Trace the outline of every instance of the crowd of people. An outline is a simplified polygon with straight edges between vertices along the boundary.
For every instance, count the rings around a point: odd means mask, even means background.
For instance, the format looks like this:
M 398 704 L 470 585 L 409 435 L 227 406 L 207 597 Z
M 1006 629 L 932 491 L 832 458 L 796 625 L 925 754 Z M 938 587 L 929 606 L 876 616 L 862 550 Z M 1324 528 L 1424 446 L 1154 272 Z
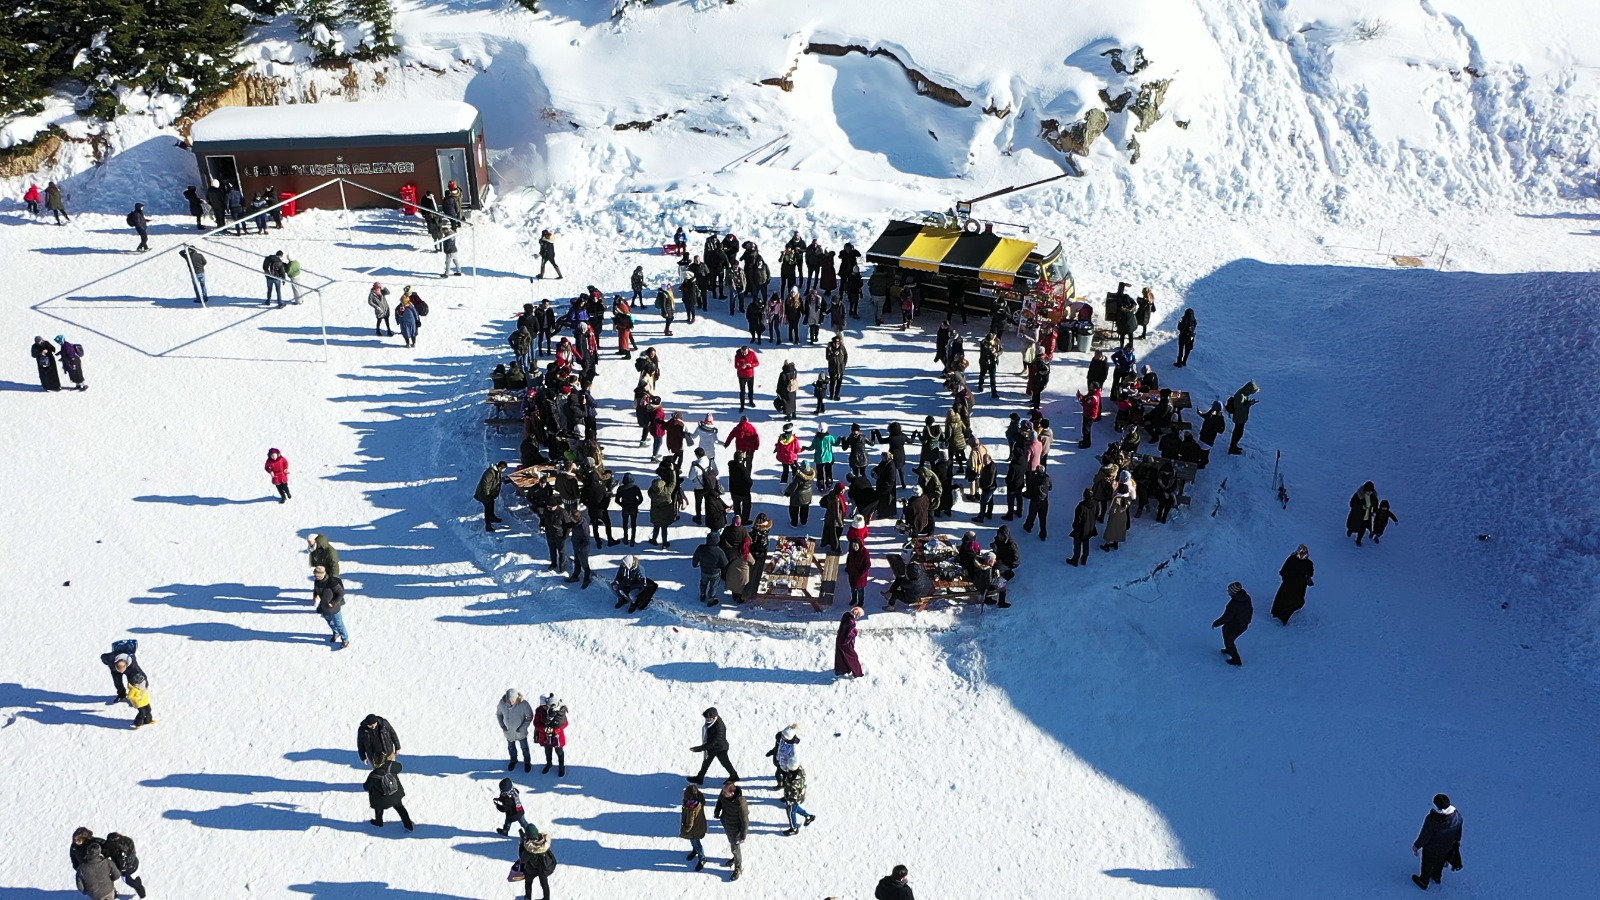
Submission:
M 882 593 L 884 609 L 921 608 L 936 588 L 917 552 L 929 543 L 948 547 L 977 604 L 1011 609 L 1023 556 L 1014 527 L 1047 543 L 1059 450 L 1048 397 L 1057 342 L 1034 334 L 1017 352 L 1022 395 L 1002 394 L 1010 321 L 1000 307 L 981 336 L 968 335 L 945 315 L 932 340 L 938 415 L 807 427 L 798 423 L 807 382 L 819 416 L 830 402 L 851 409 L 849 323 L 861 319 L 914 321 L 924 300 L 915 282 L 903 280 L 882 299 L 866 294 L 860 252 L 847 242 L 836 252 L 795 232 L 776 255 L 776 273 L 754 241 L 712 234 L 695 254 L 682 233 L 674 236 L 679 276 L 654 286 L 636 269 L 627 295 L 588 287 L 560 308 L 549 299 L 524 304 L 491 376 L 493 388 L 517 396 L 522 424 L 515 491 L 545 546 L 548 569 L 584 590 L 595 582 L 591 559 L 598 548 L 628 547 L 607 583 L 617 607 L 641 614 L 661 593 L 638 550 L 639 520 L 648 517 L 652 567 L 685 558 L 698 573 L 697 600 L 707 608 L 755 601 L 782 516 L 842 573 L 849 595 L 834 641 L 834 675 L 846 680 L 866 677 L 857 642 L 879 553 L 899 557 Z M 1081 421 L 1078 450 L 1094 448 L 1094 430 L 1109 417 L 1112 431 L 1071 515 L 1069 566 L 1087 567 L 1096 537 L 1102 554 L 1119 551 L 1148 511 L 1155 526 L 1168 523 L 1232 422 L 1228 453 L 1241 455 L 1247 422 L 1262 390 L 1255 380 L 1186 421 L 1180 392 L 1137 354 L 1157 307 L 1152 288 L 1133 298 L 1124 283 L 1107 296 L 1116 347 L 1092 351 L 1077 398 Z M 738 408 L 693 415 L 666 399 L 673 323 L 713 314 L 713 298 L 747 326 L 749 340 L 730 355 Z M 742 877 L 751 813 L 721 715 L 714 706 L 703 713 L 699 770 L 683 789 L 680 829 L 696 872 L 706 868 L 707 799 L 701 790 L 713 762 L 726 773 L 710 811 L 728 838 L 730 878 Z M 553 693 L 534 705 L 513 688 L 500 697 L 495 716 L 513 769 L 531 773 L 530 736 L 544 751 L 543 773 L 565 777 L 568 709 Z M 649 448 L 649 471 L 621 472 L 606 456 L 625 442 L 600 437 L 601 406 L 626 399 L 594 394 L 607 325 L 616 335 L 615 354 L 637 373 L 631 400 L 638 449 Z M 392 808 L 408 832 L 416 826 L 404 802 L 399 736 L 387 719 L 371 714 L 358 726 L 357 755 L 371 769 L 363 783 L 376 828 Z M 518 839 L 515 878 L 549 898 L 557 847 L 531 820 L 520 789 L 507 777 L 495 797 L 501 834 Z M 307 537 L 314 598 L 336 648 L 350 647 L 338 553 L 323 534 Z M 778 731 L 770 755 L 790 837 L 812 824 L 797 724 Z M 104 656 L 119 696 L 138 710 L 134 728 L 153 724 L 148 683 L 130 640 Z M 73 853 L 83 891 L 124 875 L 143 897 L 130 844 Z M 1419 887 L 1438 880 L 1439 859 L 1459 861 L 1460 813 L 1441 807 L 1417 841 L 1427 851 Z M 392 311 L 386 286 L 374 282 L 368 295 L 377 333 L 392 335 L 390 313 L 412 348 L 427 306 L 408 286 Z M 1272 613 L 1285 627 L 1304 606 L 1315 568 L 1303 544 L 1283 564 Z M 1398 520 L 1369 481 L 1351 500 L 1347 532 L 1359 543 Z M 60 389 L 56 358 L 82 388 L 82 348 L 58 336 L 54 343 L 36 337 L 33 351 L 45 389 Z M 514 465 L 498 459 L 481 474 L 474 493 L 486 532 L 495 532 Z M 1234 581 L 1220 618 L 1226 662 L 1242 665 L 1237 643 L 1254 615 L 1249 591 Z M 448 199 L 424 218 L 449 271 L 454 264 L 449 232 L 462 210 Z M 792 359 L 762 360 L 786 346 L 823 345 L 824 364 L 811 380 Z M 290 259 L 274 253 L 263 262 L 270 304 L 293 279 Z M 1176 369 L 1188 366 L 1199 327 L 1196 312 L 1187 308 L 1179 318 Z M 288 459 L 274 447 L 264 466 L 281 504 L 290 500 Z M 635 339 L 647 294 L 661 320 L 661 341 L 641 349 Z M 905 866 L 879 882 L 876 898 L 911 897 Z M 561 279 L 552 231 L 541 233 L 540 270 Z M 1002 440 L 982 439 L 978 404 L 985 393 Z M 686 515 L 704 534 L 674 552 L 671 537 Z M 189 247 L 185 258 L 204 300 L 204 257 Z M 758 399 L 758 374 L 776 369 L 769 410 Z M 782 429 L 768 449 L 755 422 L 765 416 Z M 986 548 L 975 527 L 1001 520 Z M 975 352 L 979 383 L 969 384 L 969 345 Z M 761 510 L 757 498 L 783 498 Z

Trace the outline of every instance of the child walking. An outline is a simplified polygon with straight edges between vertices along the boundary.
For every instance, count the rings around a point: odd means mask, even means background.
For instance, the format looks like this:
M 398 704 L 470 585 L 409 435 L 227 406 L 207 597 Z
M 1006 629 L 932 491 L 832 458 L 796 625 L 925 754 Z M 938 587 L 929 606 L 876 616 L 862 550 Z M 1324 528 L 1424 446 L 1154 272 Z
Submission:
M 499 783 L 500 792 L 494 799 L 494 806 L 505 815 L 505 821 L 502 827 L 495 830 L 502 835 L 508 835 L 512 824 L 519 823 L 525 833 L 530 833 L 535 836 L 540 834 L 539 830 L 527 821 L 524 808 L 520 801 L 520 794 L 510 778 L 502 778 Z
M 147 680 L 142 673 L 130 675 L 127 690 L 127 700 L 138 712 L 132 723 L 132 727 L 136 729 L 157 722 L 153 717 Z

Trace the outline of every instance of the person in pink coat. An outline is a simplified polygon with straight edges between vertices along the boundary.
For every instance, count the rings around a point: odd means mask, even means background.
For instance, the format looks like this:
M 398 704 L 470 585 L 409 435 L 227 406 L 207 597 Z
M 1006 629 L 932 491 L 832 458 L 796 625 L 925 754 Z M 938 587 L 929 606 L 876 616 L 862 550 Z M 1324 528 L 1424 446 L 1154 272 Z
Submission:
M 1100 418 L 1102 405 L 1100 388 L 1094 386 L 1087 395 L 1080 392 L 1077 396 L 1082 409 L 1083 421 L 1082 434 L 1079 444 L 1080 448 L 1090 448 L 1092 443 L 1092 424 Z
M 291 496 L 289 485 L 289 462 L 277 448 L 271 448 L 268 452 L 264 468 L 269 474 L 272 483 L 278 492 L 280 504 L 286 502 Z
M 854 606 L 842 616 L 836 639 L 835 658 L 835 675 L 839 677 L 849 676 L 860 679 L 865 674 L 856 651 L 857 619 L 865 613 L 861 606 Z
M 554 693 L 541 697 L 541 702 L 534 714 L 533 729 L 537 741 L 544 749 L 545 763 L 541 774 L 548 774 L 552 767 L 552 754 L 559 764 L 558 777 L 565 777 L 565 733 L 568 723 L 568 708 Z

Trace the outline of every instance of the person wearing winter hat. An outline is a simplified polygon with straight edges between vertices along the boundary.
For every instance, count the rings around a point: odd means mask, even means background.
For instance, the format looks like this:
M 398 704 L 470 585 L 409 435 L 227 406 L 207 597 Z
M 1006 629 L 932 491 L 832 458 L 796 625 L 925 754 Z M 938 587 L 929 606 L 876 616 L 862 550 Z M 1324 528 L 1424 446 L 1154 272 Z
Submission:
M 696 860 L 695 871 L 702 871 L 707 863 L 703 843 L 707 830 L 704 795 L 693 783 L 685 786 L 680 813 L 680 836 L 691 843 L 691 851 L 686 858 L 691 861 Z
M 1433 798 L 1433 807 L 1428 813 L 1413 847 L 1414 854 L 1421 857 L 1421 873 L 1410 878 L 1420 889 L 1427 890 L 1430 883 L 1440 884 L 1444 866 L 1448 863 L 1455 872 L 1463 868 L 1460 852 L 1463 825 L 1462 817 L 1446 794 L 1440 793 Z
M 551 768 L 553 754 L 558 765 L 558 777 L 565 777 L 565 732 L 569 719 L 567 706 L 552 693 L 541 698 L 541 704 L 534 714 L 533 726 L 539 743 L 544 749 L 545 764 L 541 774 L 548 774 Z
M 523 805 L 520 800 L 520 793 L 510 778 L 503 778 L 498 782 L 499 793 L 494 800 L 495 807 L 505 815 L 504 825 L 495 831 L 502 835 L 508 835 L 512 823 L 519 823 L 524 833 L 540 834 L 539 830 L 528 822 Z
M 798 759 L 798 749 L 800 725 L 791 724 L 778 733 L 774 753 L 778 774 L 777 780 L 788 818 L 789 828 L 783 833 L 788 836 L 799 832 L 799 817 L 803 817 L 805 826 L 809 826 L 817 818 L 801 805 L 805 800 L 806 774 Z
M 540 886 L 542 893 L 542 900 L 550 900 L 549 877 L 554 871 L 558 862 L 551 846 L 550 835 L 536 832 L 524 832 L 519 847 L 518 867 L 524 879 L 524 900 L 533 900 L 533 885 L 537 882 Z
M 533 707 L 517 689 L 508 689 L 497 706 L 496 719 L 507 743 L 509 758 L 507 770 L 513 770 L 517 763 L 517 748 L 520 743 L 524 772 L 531 772 L 531 757 L 528 740 L 529 728 L 535 717 Z
M 1212 627 L 1221 627 L 1224 644 L 1222 652 L 1230 665 L 1238 666 L 1242 665 L 1242 659 L 1234 641 L 1248 629 L 1253 616 L 1253 606 L 1252 599 L 1240 582 L 1235 581 L 1228 586 L 1229 601 L 1222 616 L 1214 621 Z
M 369 292 L 367 301 L 375 316 L 375 334 L 381 335 L 387 330 L 387 336 L 392 337 L 394 333 L 390 320 L 391 311 L 387 298 L 390 291 L 379 282 L 374 282 Z
M 702 740 L 700 744 L 689 748 L 693 752 L 703 753 L 703 763 L 698 774 L 688 779 L 691 784 L 700 785 L 704 783 L 704 778 L 713 760 L 721 764 L 728 774 L 728 782 L 737 781 L 739 777 L 737 771 L 729 760 L 729 745 L 726 734 L 726 727 L 716 707 L 709 707 L 703 713 Z
M 774 454 L 781 467 L 780 484 L 788 484 L 790 477 L 798 463 L 803 446 L 796 436 L 793 422 L 786 422 L 783 426 L 782 433 L 774 446 Z
M 289 483 L 289 461 L 283 456 L 278 448 L 270 448 L 266 458 L 265 469 L 269 476 L 279 495 L 279 503 L 284 503 L 291 498 Z
M 716 461 L 716 451 L 719 444 L 719 435 L 720 431 L 716 424 L 714 416 L 708 413 L 697 426 L 694 435 L 698 448 L 703 449 L 709 462 L 715 465 Z

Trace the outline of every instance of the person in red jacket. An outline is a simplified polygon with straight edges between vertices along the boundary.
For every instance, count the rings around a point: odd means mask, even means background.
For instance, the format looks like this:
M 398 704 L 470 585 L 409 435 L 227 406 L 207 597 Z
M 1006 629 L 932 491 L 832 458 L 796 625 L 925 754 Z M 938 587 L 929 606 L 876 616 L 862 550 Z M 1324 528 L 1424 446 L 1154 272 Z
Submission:
M 754 390 L 754 379 L 756 370 L 759 365 L 759 356 L 749 345 L 744 345 L 734 354 L 734 365 L 738 380 L 740 395 L 740 408 L 742 412 L 747 406 L 755 407 Z
M 1092 444 L 1092 424 L 1099 419 L 1102 406 L 1100 387 L 1093 387 L 1087 395 L 1082 393 L 1076 394 L 1082 408 L 1083 421 L 1082 436 L 1079 443 L 1080 448 L 1089 448 Z
M 264 468 L 269 473 L 272 483 L 278 491 L 280 504 L 285 502 L 291 497 L 289 485 L 289 461 L 280 452 L 277 448 L 271 448 L 268 452 Z
M 794 423 L 789 422 L 784 424 L 783 431 L 774 447 L 774 453 L 781 466 L 780 484 L 787 484 L 799 461 L 803 446 L 794 432 Z
M 748 416 L 741 416 L 739 423 L 732 429 L 724 443 L 725 447 L 731 445 L 735 447 L 736 452 L 752 455 L 759 449 L 760 442 L 759 433 L 754 425 L 749 421 Z
M 566 705 L 552 693 L 541 698 L 541 705 L 535 710 L 533 728 L 538 742 L 544 749 L 545 763 L 541 774 L 548 774 L 552 766 L 552 753 L 559 765 L 558 777 L 565 777 L 565 730 L 568 724 L 568 711 Z

